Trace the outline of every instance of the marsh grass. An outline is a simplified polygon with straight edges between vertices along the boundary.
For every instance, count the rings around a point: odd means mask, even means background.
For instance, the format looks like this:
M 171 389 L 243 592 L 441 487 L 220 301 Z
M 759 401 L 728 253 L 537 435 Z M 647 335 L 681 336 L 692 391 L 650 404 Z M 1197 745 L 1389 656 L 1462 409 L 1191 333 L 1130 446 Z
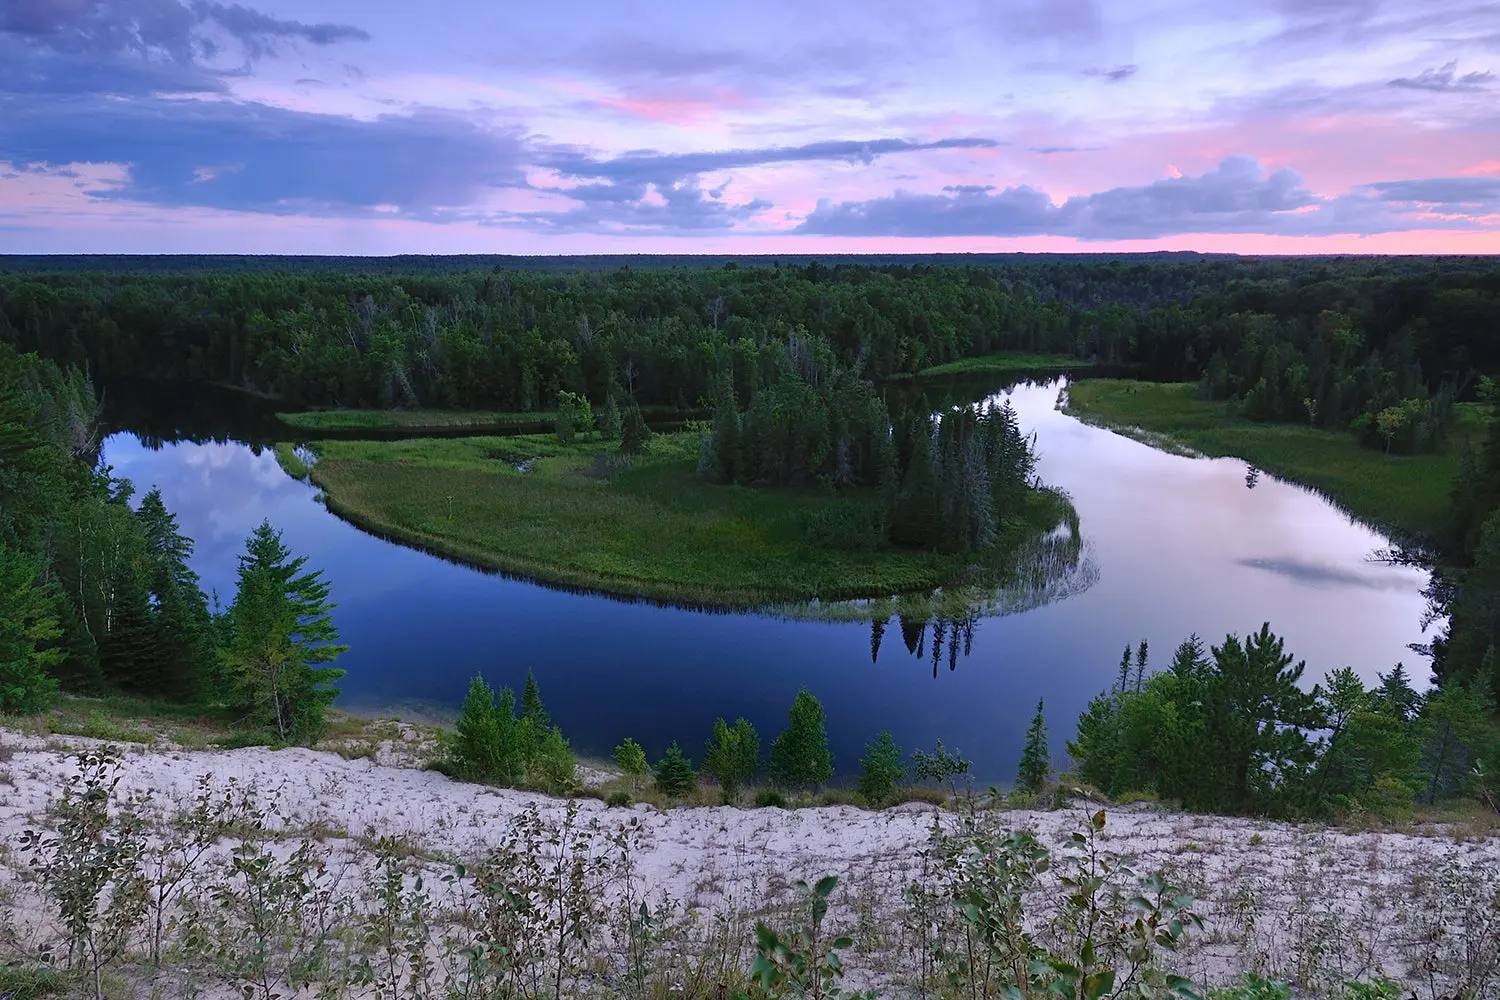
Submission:
M 1235 456 L 1262 470 L 1318 491 L 1360 520 L 1407 540 L 1430 540 L 1442 531 L 1450 505 L 1449 491 L 1463 449 L 1483 437 L 1483 416 L 1475 405 L 1459 404 L 1456 424 L 1444 452 L 1409 456 L 1389 455 L 1360 445 L 1352 434 L 1297 425 L 1254 422 L 1237 417 L 1231 403 L 1200 400 L 1195 383 L 1154 383 L 1112 379 L 1090 379 L 1074 382 L 1068 389 L 1067 412 L 1090 422 L 1160 445 L 1151 435 L 1164 435 L 1169 442 L 1207 456 Z
M 757 606 L 779 601 L 836 600 L 924 591 L 958 582 L 976 582 L 1009 570 L 1019 545 L 1059 522 L 1059 497 L 1034 493 L 994 547 L 979 555 L 949 555 L 900 549 L 879 543 L 846 548 L 811 540 L 808 526 L 826 518 L 878 518 L 881 500 L 873 490 L 840 495 L 831 492 L 711 486 L 696 473 L 700 435 L 690 432 L 655 436 L 645 456 L 623 459 L 612 442 L 578 441 L 564 445 L 551 435 L 391 441 L 323 441 L 314 446 L 319 458 L 311 473 L 332 512 L 371 532 L 461 561 L 546 582 L 627 596 L 723 607 Z M 596 474 L 601 461 L 609 474 Z
M 283 442 L 274 445 L 274 453 L 279 465 L 291 478 L 304 481 L 308 479 L 309 473 L 309 467 L 297 453 L 297 446 L 290 443 Z

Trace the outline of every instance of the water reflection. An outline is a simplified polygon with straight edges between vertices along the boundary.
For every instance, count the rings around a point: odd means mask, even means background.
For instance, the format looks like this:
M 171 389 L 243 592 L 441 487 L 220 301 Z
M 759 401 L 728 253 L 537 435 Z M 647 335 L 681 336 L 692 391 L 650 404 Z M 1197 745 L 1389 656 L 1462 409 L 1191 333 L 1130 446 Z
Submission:
M 103 456 L 143 491 L 156 483 L 198 547 L 192 566 L 227 602 L 243 538 L 264 517 L 284 529 L 288 544 L 329 575 L 343 639 L 350 644 L 341 704 L 361 710 L 451 715 L 475 672 L 517 688 L 532 667 L 542 682 L 552 713 L 583 753 L 604 755 L 625 735 L 638 738 L 654 756 L 673 738 L 689 749 L 701 747 L 716 716 L 749 718 L 768 740 L 781 728 L 795 690 L 806 685 L 825 702 L 837 767 L 854 772 L 865 743 L 885 728 L 907 749 L 941 740 L 975 760 L 980 780 L 1009 780 L 1036 700 L 1044 697 L 1057 751 L 1089 698 L 1112 681 L 1122 645 L 1144 638 L 1166 650 L 1193 631 L 1213 640 L 1271 621 L 1314 679 L 1346 663 L 1368 680 L 1403 658 L 1420 675 L 1407 644 L 1421 641 L 1426 574 L 1414 566 L 1371 562 L 1370 554 L 1390 543 L 1314 494 L 1261 473 L 1250 490 L 1244 462 L 1175 456 L 1084 424 L 1056 410 L 1057 384 L 1018 386 L 1003 394 L 1037 437 L 1042 480 L 1069 493 L 1078 527 L 1055 532 L 1018 560 L 1018 574 L 978 603 L 960 591 L 868 602 L 778 615 L 711 614 L 569 593 L 476 572 L 364 534 L 332 516 L 315 501 L 313 488 L 284 476 L 270 452 L 239 443 L 229 427 L 178 415 L 151 423 L 146 441 L 123 432 L 107 439 Z M 994 390 L 983 385 L 941 390 L 954 402 L 982 401 Z M 167 429 L 180 424 L 195 441 L 168 443 Z

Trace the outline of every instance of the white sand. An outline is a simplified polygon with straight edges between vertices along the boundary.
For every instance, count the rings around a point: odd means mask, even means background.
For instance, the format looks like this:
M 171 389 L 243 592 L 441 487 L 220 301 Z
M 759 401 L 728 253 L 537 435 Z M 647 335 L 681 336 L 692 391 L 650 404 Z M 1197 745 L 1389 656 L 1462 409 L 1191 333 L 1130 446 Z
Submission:
M 1221 980 L 1249 967 L 1291 976 L 1308 961 L 1293 945 L 1321 926 L 1340 975 L 1405 974 L 1413 928 L 1403 911 L 1437 905 L 1420 881 L 1448 865 L 1500 873 L 1500 839 L 1459 839 L 1440 829 L 1424 835 L 1348 832 L 1326 828 L 1165 813 L 1142 807 L 1110 809 L 1105 841 L 1111 850 L 1137 858 L 1134 868 L 1143 875 L 1162 867 L 1198 893 L 1210 925 L 1189 960 L 1195 975 Z M 644 834 L 637 862 L 642 889 L 708 909 L 778 893 L 793 879 L 839 874 L 845 891 L 871 894 L 893 907 L 928 841 L 937 810 L 914 804 L 876 813 L 847 807 L 780 809 L 696 808 L 662 811 L 646 806 L 611 809 L 585 798 L 578 808 L 609 826 L 638 819 Z M 364 835 L 404 837 L 439 859 L 474 858 L 499 841 L 517 814 L 533 804 L 549 819 L 560 820 L 567 806 L 560 799 L 458 783 L 436 773 L 302 749 L 192 752 L 134 747 L 125 751 L 121 791 L 146 793 L 163 811 L 190 797 L 201 774 L 220 786 L 232 779 L 274 797 L 291 828 L 320 828 L 332 843 Z M 23 830 L 45 822 L 45 812 L 73 765 L 66 748 L 90 741 L 41 739 L 0 732 L 12 758 L 0 761 L 0 844 L 16 845 Z M 1048 845 L 1062 845 L 1089 810 L 1082 804 L 1068 810 L 998 813 L 999 823 L 1033 831 Z M 20 924 L 37 925 L 39 901 L 22 893 Z M 0 867 L 22 867 L 13 851 L 0 854 Z

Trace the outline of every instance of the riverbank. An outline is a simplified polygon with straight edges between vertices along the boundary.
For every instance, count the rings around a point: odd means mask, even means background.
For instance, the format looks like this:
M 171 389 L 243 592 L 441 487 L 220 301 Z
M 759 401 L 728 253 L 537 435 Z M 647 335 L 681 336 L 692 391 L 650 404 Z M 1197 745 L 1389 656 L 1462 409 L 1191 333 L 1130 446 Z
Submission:
M 656 435 L 640 458 L 622 456 L 613 442 L 579 441 L 565 445 L 550 435 L 375 442 L 319 441 L 310 479 L 323 490 L 330 510 L 364 530 L 456 560 L 553 584 L 693 605 L 746 608 L 780 602 L 882 597 L 998 578 L 1011 571 L 1020 546 L 1069 518 L 1066 498 L 1036 490 L 993 548 L 976 557 L 901 550 L 877 540 L 881 500 L 872 490 L 850 495 L 710 485 L 696 472 L 701 434 Z
M 1284 424 L 1253 422 L 1236 417 L 1229 403 L 1199 400 L 1196 383 L 1155 383 L 1113 379 L 1078 380 L 1069 386 L 1066 412 L 1084 421 L 1141 439 L 1157 447 L 1174 447 L 1203 455 L 1237 457 L 1266 472 L 1317 490 L 1355 517 L 1399 539 L 1423 541 L 1436 537 L 1443 529 L 1450 507 L 1450 488 L 1463 448 L 1481 443 L 1484 428 L 1479 407 L 1462 403 L 1446 449 L 1436 454 L 1388 455 L 1360 445 L 1351 433 Z
M 455 866 L 466 864 L 484 878 L 522 879 L 553 864 L 541 847 L 559 832 L 581 880 L 566 899 L 584 914 L 570 971 L 612 996 L 654 996 L 628 979 L 625 957 L 641 944 L 638 902 L 650 904 L 653 970 L 691 997 L 712 997 L 719 982 L 740 983 L 753 958 L 755 920 L 786 928 L 796 916 L 794 880 L 838 876 L 830 922 L 855 941 L 844 957 L 852 982 L 897 992 L 914 987 L 933 941 L 910 907 L 923 898 L 937 926 L 953 926 L 943 870 L 926 857 L 935 837 L 962 837 L 964 811 L 917 803 L 877 812 L 854 808 L 620 808 L 458 783 L 439 774 L 391 764 L 407 758 L 387 750 L 352 758 L 306 749 L 197 751 L 157 745 L 120 750 L 117 802 L 133 801 L 153 831 L 147 868 L 193 825 L 192 806 L 202 791 L 254 811 L 265 823 L 225 827 L 186 868 L 165 911 L 164 962 L 155 970 L 143 959 L 149 922 L 130 937 L 127 959 L 110 968 L 111 995 L 237 996 L 242 969 L 218 950 L 193 952 L 189 930 L 244 959 L 257 953 L 240 935 L 248 885 L 234 858 L 269 857 L 267 874 L 308 908 L 261 915 L 286 922 L 266 939 L 272 957 L 297 948 L 349 959 L 318 964 L 312 980 L 335 983 L 365 959 L 389 957 L 405 976 L 420 955 L 435 988 L 447 972 L 461 973 L 465 918 L 485 911 L 482 887 Z M 1474 889 L 1500 879 L 1500 844 L 1489 827 L 1432 825 L 1382 833 L 1177 813 L 1138 805 L 1109 807 L 1099 846 L 1145 876 L 1159 871 L 1193 897 L 1206 927 L 1167 961 L 1201 985 L 1223 985 L 1250 971 L 1298 983 L 1302 996 L 1342 996 L 1342 982 L 1384 975 L 1413 980 L 1430 957 L 1440 982 L 1462 975 L 1464 947 L 1493 945 L 1494 926 L 1465 941 L 1462 921 L 1483 915 Z M 51 806 L 77 764 L 73 754 L 98 742 L 0 732 L 0 844 L 19 844 L 26 829 L 51 829 Z M 19 850 L 0 854 L 0 962 L 66 950 L 64 933 Z M 1080 801 L 1060 810 L 980 810 L 969 815 L 979 829 L 998 834 L 1031 830 L 1065 872 L 1076 852 L 1071 837 L 1099 804 Z M 416 943 L 387 957 L 376 934 L 340 938 L 331 928 L 378 928 L 377 919 L 393 920 Z M 1065 891 L 1050 872 L 1026 896 L 1029 911 L 1046 915 Z M 407 886 L 395 906 L 385 888 L 391 871 Z M 371 995 L 372 984 L 338 983 L 348 996 Z M 1418 933 L 1435 914 L 1445 933 L 1427 939 Z M 420 875 L 423 898 L 406 893 Z M 689 984 L 708 967 L 701 992 Z M 528 949 L 527 961 L 551 961 Z
M 556 411 L 538 411 L 520 412 L 424 409 L 331 409 L 296 412 L 278 412 L 275 417 L 282 425 L 311 434 L 347 431 L 389 432 L 400 431 L 416 434 L 467 431 L 477 435 L 550 432 L 557 419 Z M 679 420 L 685 418 L 674 406 L 642 406 L 642 414 L 648 422 Z
M 1021 375 L 1029 373 L 1059 373 L 1093 367 L 1092 363 L 1066 354 L 1046 354 L 1008 351 L 983 356 L 964 358 L 943 364 L 925 368 L 913 373 L 905 373 L 893 376 L 891 382 L 941 380 L 959 377 Z

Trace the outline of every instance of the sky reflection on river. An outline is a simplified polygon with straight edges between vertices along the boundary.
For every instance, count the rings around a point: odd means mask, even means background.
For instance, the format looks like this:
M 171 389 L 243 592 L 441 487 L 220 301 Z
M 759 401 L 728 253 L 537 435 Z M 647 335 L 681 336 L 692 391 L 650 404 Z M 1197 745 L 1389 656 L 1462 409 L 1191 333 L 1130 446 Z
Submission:
M 1122 647 L 1148 638 L 1158 666 L 1191 631 L 1212 642 L 1270 621 L 1314 677 L 1346 664 L 1368 679 L 1402 659 L 1421 678 L 1427 665 L 1405 647 L 1420 640 L 1425 572 L 1371 561 L 1386 541 L 1310 492 L 1264 475 L 1250 478 L 1242 461 L 1186 459 L 1084 424 L 1055 409 L 1059 385 L 1017 387 L 1007 393 L 1025 428 L 1037 431 L 1041 478 L 1072 495 L 1095 580 L 1045 607 L 975 623 L 970 650 L 951 671 L 945 649 L 935 678 L 929 642 L 918 661 L 893 620 L 872 663 L 870 624 L 788 620 L 747 614 L 709 614 L 568 593 L 471 570 L 367 536 L 329 514 L 314 500 L 315 490 L 282 474 L 271 453 L 235 443 L 171 443 L 153 452 L 128 433 L 106 441 L 104 458 L 143 492 L 156 483 L 197 547 L 193 565 L 226 604 L 233 596 L 236 556 L 251 528 L 267 517 L 332 580 L 337 622 L 349 647 L 342 703 L 351 708 L 452 712 L 475 671 L 497 684 L 519 685 L 528 667 L 535 668 L 553 715 L 582 753 L 601 755 L 626 734 L 641 739 L 653 757 L 675 738 L 696 757 L 716 715 L 749 717 L 769 741 L 799 685 L 824 700 L 839 770 L 854 770 L 864 743 L 885 728 L 907 749 L 943 740 L 973 759 L 982 780 L 1009 781 L 1035 701 L 1044 697 L 1057 758 L 1082 706 L 1113 677 Z

